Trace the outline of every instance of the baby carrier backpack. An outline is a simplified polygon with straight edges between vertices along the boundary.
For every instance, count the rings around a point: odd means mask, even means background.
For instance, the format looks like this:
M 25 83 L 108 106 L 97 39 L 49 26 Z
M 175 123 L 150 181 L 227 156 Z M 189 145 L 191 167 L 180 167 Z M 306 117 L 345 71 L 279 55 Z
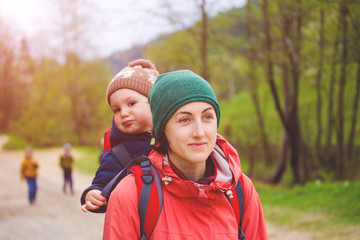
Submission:
M 113 153 L 124 169 L 120 172 L 106 185 L 101 194 L 103 196 L 108 200 L 112 191 L 120 180 L 123 172 L 129 170 L 135 177 L 139 199 L 138 209 L 140 221 L 141 240 L 150 239 L 161 212 L 163 200 L 162 185 L 160 177 L 157 171 L 146 156 L 143 155 L 134 159 L 132 159 L 130 155 L 122 144 L 119 144 L 112 149 Z M 242 181 L 242 176 L 235 188 L 236 192 L 231 199 L 225 194 L 233 208 L 238 224 L 238 239 L 245 239 L 245 236 L 241 229 L 243 211 L 244 207 L 243 183 Z

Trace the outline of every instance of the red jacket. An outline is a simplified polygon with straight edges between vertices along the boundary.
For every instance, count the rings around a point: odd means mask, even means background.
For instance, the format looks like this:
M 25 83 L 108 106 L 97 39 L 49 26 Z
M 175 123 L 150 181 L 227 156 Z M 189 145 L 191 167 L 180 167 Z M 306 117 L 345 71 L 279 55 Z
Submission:
M 244 185 L 244 208 L 242 228 L 246 236 L 246 240 L 259 240 L 268 239 L 261 204 L 257 193 L 250 179 L 241 172 L 239 157 L 235 149 L 218 134 L 216 146 L 212 154 L 215 158 L 217 166 L 216 180 L 207 185 L 199 185 L 192 181 L 179 178 L 173 171 L 168 163 L 167 157 L 152 150 L 148 158 L 157 169 L 162 180 L 165 176 L 168 181 L 162 183 L 163 193 L 163 207 L 160 216 L 153 233 L 151 239 L 238 239 L 238 228 L 235 214 L 224 193 L 229 190 L 233 191 L 238 179 L 242 174 Z M 140 223 L 138 213 L 138 196 L 134 176 L 130 174 L 120 182 L 112 193 L 109 201 L 105 221 L 103 239 L 140 239 Z

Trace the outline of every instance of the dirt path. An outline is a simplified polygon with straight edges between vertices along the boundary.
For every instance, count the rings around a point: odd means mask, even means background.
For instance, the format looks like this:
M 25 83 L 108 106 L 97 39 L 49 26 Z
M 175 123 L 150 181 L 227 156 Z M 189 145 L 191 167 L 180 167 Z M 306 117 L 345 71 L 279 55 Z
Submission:
M 62 172 L 58 165 L 58 159 L 63 149 L 48 149 L 44 151 L 34 149 L 34 156 L 39 163 L 38 189 L 37 200 L 34 205 L 29 205 L 27 198 L 27 183 L 20 181 L 19 172 L 20 164 L 23 158 L 23 152 L 13 151 L 6 151 L 0 150 L 0 180 L 1 184 L 0 191 L 0 239 L 3 240 L 49 240 L 65 239 L 70 240 L 82 240 L 101 239 L 102 235 L 103 227 L 104 214 L 83 213 L 80 209 L 80 205 L 79 201 L 82 190 L 86 188 L 91 182 L 93 176 L 84 176 L 74 171 L 74 183 L 75 195 L 63 195 L 62 188 L 63 181 Z M 6 139 L 4 136 L 0 136 L 0 147 Z
M 61 170 L 58 165 L 58 159 L 63 149 L 58 149 L 34 150 L 34 156 L 39 163 L 38 189 L 37 202 L 33 205 L 29 205 L 27 198 L 27 185 L 25 181 L 21 183 L 19 175 L 19 169 L 24 153 L 21 151 L 5 151 L 0 149 L 0 180 L 1 184 L 0 191 L 0 239 L 3 240 L 71 240 L 98 240 L 102 238 L 104 214 L 83 213 L 80 209 L 80 205 L 79 201 L 82 190 L 86 188 L 91 182 L 93 176 L 85 175 L 73 172 L 75 195 L 64 195 L 62 191 L 63 178 Z M 270 223 L 267 223 L 269 239 L 273 240 L 318 239 L 307 233 L 282 229 L 274 226 Z M 0 136 L 0 146 L 7 140 L 5 136 Z M 74 152 L 75 160 L 78 154 Z

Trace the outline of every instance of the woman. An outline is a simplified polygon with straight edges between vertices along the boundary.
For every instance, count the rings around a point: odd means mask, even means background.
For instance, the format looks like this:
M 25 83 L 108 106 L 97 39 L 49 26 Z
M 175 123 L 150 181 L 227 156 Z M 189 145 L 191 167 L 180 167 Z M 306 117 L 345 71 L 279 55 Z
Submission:
M 151 239 L 238 239 L 238 226 L 234 212 L 225 193 L 230 197 L 239 179 L 243 182 L 244 200 L 244 209 L 242 227 L 247 239 L 267 239 L 266 227 L 259 198 L 250 179 L 241 172 L 240 163 L 236 150 L 216 132 L 220 119 L 220 109 L 215 95 L 210 85 L 203 78 L 188 70 L 181 70 L 160 75 L 154 84 L 149 96 L 150 105 L 153 116 L 154 130 L 158 143 L 155 148 L 149 155 L 150 161 L 156 168 L 163 182 L 163 205 L 159 219 L 152 234 Z M 131 173 L 121 181 L 113 192 L 109 200 L 104 229 L 104 239 L 140 239 L 140 226 L 138 212 L 138 196 L 134 177 Z
M 26 179 L 28 186 L 28 196 L 29 202 L 30 204 L 34 204 L 36 199 L 37 185 L 37 170 L 39 166 L 39 165 L 36 160 L 34 160 L 32 152 L 32 148 L 28 147 L 25 152 L 25 156 L 21 164 L 20 173 L 20 177 L 22 181 Z

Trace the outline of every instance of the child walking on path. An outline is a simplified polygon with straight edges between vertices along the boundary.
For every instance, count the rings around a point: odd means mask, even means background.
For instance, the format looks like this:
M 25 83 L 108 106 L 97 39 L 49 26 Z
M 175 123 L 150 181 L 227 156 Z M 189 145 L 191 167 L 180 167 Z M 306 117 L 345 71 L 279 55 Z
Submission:
M 64 146 L 64 154 L 60 156 L 60 166 L 63 170 L 64 182 L 63 188 L 63 192 L 66 193 L 67 191 L 67 185 L 69 186 L 71 194 L 74 194 L 73 185 L 72 171 L 73 165 L 74 160 L 71 153 L 71 144 L 67 143 Z
M 110 136 L 110 143 L 112 148 L 120 144 L 122 144 L 131 157 L 135 158 L 141 155 L 148 155 L 152 149 L 151 145 L 153 125 L 151 112 L 148 97 L 151 88 L 156 78 L 159 74 L 155 67 L 149 60 L 139 59 L 129 63 L 128 66 L 123 69 L 113 78 L 108 86 L 106 93 L 106 97 L 109 105 L 113 113 L 113 118 Z M 111 149 L 104 153 L 101 162 L 91 186 L 85 189 L 81 197 L 82 211 L 87 212 L 88 210 L 92 212 L 105 212 L 107 201 L 101 194 L 106 184 L 110 182 L 116 174 L 126 166 L 122 166 L 116 158 Z
M 39 166 L 38 162 L 33 158 L 32 148 L 28 147 L 25 152 L 25 156 L 21 164 L 20 175 L 22 182 L 25 178 L 26 179 L 28 186 L 28 193 L 29 203 L 33 205 L 36 199 L 37 185 L 37 170 Z

